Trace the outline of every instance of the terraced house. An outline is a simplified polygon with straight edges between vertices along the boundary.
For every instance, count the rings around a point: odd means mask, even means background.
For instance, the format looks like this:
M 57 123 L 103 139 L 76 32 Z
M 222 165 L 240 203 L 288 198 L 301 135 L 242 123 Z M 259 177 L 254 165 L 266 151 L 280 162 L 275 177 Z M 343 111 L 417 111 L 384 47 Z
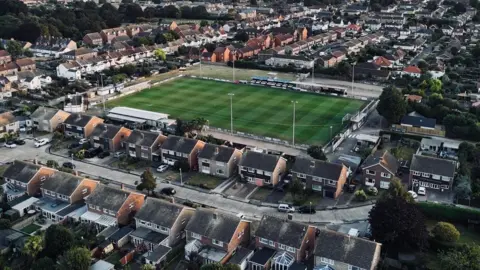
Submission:
M 80 138 L 85 138 L 89 137 L 92 132 L 97 125 L 103 123 L 104 120 L 95 116 L 84 115 L 80 114 L 73 113 L 66 118 L 63 124 L 65 135 L 69 137 Z
M 37 108 L 30 116 L 33 122 L 33 126 L 36 130 L 40 131 L 53 132 L 70 116 L 70 113 L 58 109 L 45 107 L 41 107 Z
M 347 167 L 341 164 L 332 163 L 324 161 L 310 159 L 297 157 L 291 170 L 293 178 L 302 182 L 306 188 L 322 193 L 324 197 L 327 197 L 336 199 L 341 193 L 344 185 L 347 179 L 348 170 Z
M 157 133 L 139 130 L 133 130 L 128 137 L 125 142 L 125 146 L 128 154 L 131 157 L 147 160 L 153 161 L 160 161 L 160 156 L 156 152 L 159 148 L 162 143 L 168 138 L 161 134 Z
M 456 171 L 456 165 L 455 161 L 444 159 L 436 158 L 428 156 L 418 155 L 414 155 L 411 162 L 410 171 L 410 183 L 422 187 L 429 189 L 442 190 L 451 190 Z
M 171 135 L 170 134 L 162 145 L 161 156 L 163 162 L 170 165 L 174 165 L 177 161 L 180 162 L 185 162 L 189 164 L 190 168 L 198 168 L 198 154 L 203 148 L 205 144 L 204 142 L 199 140 Z
M 122 143 L 129 137 L 132 132 L 131 130 L 124 127 L 114 125 L 110 124 L 98 124 L 94 129 L 91 134 L 90 139 L 91 145 L 96 148 L 100 146 L 103 150 L 112 152 L 119 151 L 122 147 Z
M 258 186 L 270 185 L 274 186 L 277 185 L 283 175 L 286 171 L 286 160 L 280 156 L 261 153 L 253 151 L 247 151 L 243 156 L 241 161 L 239 164 L 239 173 L 242 179 L 250 183 L 254 184 Z
M 242 154 L 240 150 L 233 148 L 225 146 L 220 146 L 206 143 L 198 155 L 199 171 L 203 173 L 221 177 L 228 178 L 232 176 L 236 171 L 238 167 L 237 166 L 241 158 Z

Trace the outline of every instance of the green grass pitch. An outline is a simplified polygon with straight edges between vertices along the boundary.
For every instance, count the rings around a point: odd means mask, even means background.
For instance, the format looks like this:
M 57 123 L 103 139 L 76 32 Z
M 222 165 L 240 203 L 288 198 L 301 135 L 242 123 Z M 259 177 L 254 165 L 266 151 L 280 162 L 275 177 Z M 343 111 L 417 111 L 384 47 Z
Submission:
M 170 114 L 170 118 L 179 118 L 187 120 L 197 117 L 203 117 L 209 120 L 210 126 L 230 129 L 230 98 L 227 93 L 234 93 L 233 102 L 233 120 L 234 130 L 259 135 L 291 141 L 292 135 L 293 105 L 291 101 L 296 100 L 296 114 L 295 143 L 318 144 L 324 144 L 330 140 L 330 125 L 334 136 L 342 129 L 342 118 L 348 113 L 352 114 L 356 112 L 364 105 L 364 101 L 315 94 L 296 92 L 258 86 L 235 84 L 190 78 L 179 78 L 122 98 L 111 101 L 107 104 L 108 107 L 123 106 Z

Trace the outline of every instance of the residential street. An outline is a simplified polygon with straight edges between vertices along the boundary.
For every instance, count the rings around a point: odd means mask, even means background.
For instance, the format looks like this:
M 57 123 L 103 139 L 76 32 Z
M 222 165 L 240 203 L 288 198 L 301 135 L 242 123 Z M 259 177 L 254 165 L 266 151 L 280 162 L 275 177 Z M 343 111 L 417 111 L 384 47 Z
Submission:
M 256 219 L 260 219 L 263 214 L 285 217 L 286 219 L 286 214 L 277 212 L 276 208 L 258 206 L 241 201 L 237 201 L 226 198 L 218 194 L 211 194 L 197 191 L 189 188 L 174 186 L 177 192 L 176 197 L 180 199 L 192 201 L 220 209 L 224 211 L 236 214 L 243 213 L 247 218 Z M 373 206 L 370 205 L 348 209 L 344 209 L 324 211 L 319 211 L 314 215 L 294 214 L 294 220 L 315 223 L 341 223 L 351 221 L 364 220 L 368 218 L 368 213 Z M 4 148 L 0 148 L 0 162 L 5 162 L 12 161 L 16 159 L 23 160 L 30 160 L 37 159 L 45 162 L 48 160 L 54 160 L 61 164 L 72 159 L 49 154 L 46 150 L 46 146 L 39 148 L 34 148 L 32 140 L 27 140 L 25 145 L 20 146 L 14 149 Z M 125 184 L 127 188 L 133 188 L 135 181 L 139 181 L 139 176 L 109 169 L 92 164 L 77 161 L 73 161 L 78 171 L 90 175 L 95 178 L 103 177 L 110 180 L 114 183 L 121 184 Z M 157 186 L 159 189 L 173 185 L 160 182 Z M 163 180 L 159 178 L 159 182 Z

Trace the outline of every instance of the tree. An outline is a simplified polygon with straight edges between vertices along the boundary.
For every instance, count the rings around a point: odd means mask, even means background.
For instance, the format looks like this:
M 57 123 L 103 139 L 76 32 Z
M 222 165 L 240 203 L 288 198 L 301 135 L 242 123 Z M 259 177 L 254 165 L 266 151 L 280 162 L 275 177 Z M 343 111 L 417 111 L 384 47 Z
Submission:
M 364 190 L 360 189 L 356 191 L 355 191 L 354 195 L 356 200 L 361 202 L 366 201 L 368 197 L 367 196 Z
M 155 270 L 155 267 L 150 264 L 144 264 L 143 266 L 142 264 L 141 270 Z
M 246 42 L 249 40 L 249 36 L 245 31 L 241 31 L 237 33 L 234 37 L 234 39 L 239 41 Z
M 383 195 L 383 199 L 394 198 L 398 197 L 408 202 L 413 203 L 414 201 L 413 197 L 408 192 L 403 185 L 400 179 L 396 178 L 394 178 L 391 182 L 388 189 L 387 190 Z
M 90 252 L 87 248 L 81 247 L 76 247 L 69 250 L 60 258 L 58 266 L 58 270 L 88 270 L 90 266 L 91 260 L 91 256 Z
M 369 221 L 371 225 L 372 236 L 376 241 L 395 249 L 400 250 L 423 249 L 427 243 L 428 233 L 425 224 L 425 218 L 416 205 L 408 202 L 400 197 L 395 197 L 379 200 L 371 210 L 369 214 Z
M 154 51 L 154 56 L 158 59 L 164 61 L 166 60 L 166 55 L 165 51 L 159 48 Z
M 142 174 L 140 177 L 141 178 L 141 182 L 137 187 L 138 190 L 148 190 L 151 194 L 156 187 L 156 180 L 151 171 L 150 168 L 147 168 Z
M 10 220 L 6 219 L 0 219 L 0 229 L 7 229 L 11 228 L 11 224 Z
M 210 264 L 206 264 L 201 266 L 200 270 L 223 270 L 223 265 L 219 263 L 212 263 Z
M 456 180 L 455 183 L 454 192 L 456 196 L 457 200 L 460 199 L 468 199 L 472 193 L 471 182 L 468 176 L 462 175 L 458 175 Z
M 183 120 L 182 120 L 178 118 L 176 120 L 175 135 L 180 136 L 184 136 L 185 134 L 184 124 Z
M 48 257 L 44 257 L 35 261 L 35 262 L 32 266 L 32 270 L 52 270 L 52 266 L 56 263 L 53 260 Z
M 304 189 L 304 187 L 302 183 L 299 179 L 295 179 L 292 183 L 290 187 L 289 186 L 289 190 L 294 200 L 296 197 L 296 195 L 298 195 L 302 193 Z
M 451 249 L 446 252 L 440 252 L 439 256 L 437 256 L 439 263 L 442 267 L 442 270 L 455 270 L 459 269 L 480 270 L 480 246 L 476 244 L 464 244 L 454 249 Z
M 6 46 L 8 51 L 12 58 L 16 59 L 18 57 L 22 55 L 22 50 L 23 52 L 22 46 L 18 41 L 12 40 L 8 40 Z
M 429 79 L 428 84 L 429 82 L 429 87 L 430 91 L 437 93 L 442 91 L 442 84 L 441 80 L 431 78 L 433 79 Z
M 434 237 L 436 239 L 443 242 L 455 242 L 459 239 L 460 235 L 460 233 L 453 224 L 446 222 L 438 222 L 434 227 L 432 230 L 432 234 Z
M 35 236 L 30 236 L 24 244 L 23 253 L 31 257 L 32 258 L 36 258 L 39 253 L 43 250 L 43 237 L 39 235 L 33 235 Z
M 65 250 L 69 250 L 73 246 L 74 242 L 74 236 L 72 232 L 66 228 L 60 225 L 52 225 L 46 230 L 45 235 L 45 251 L 46 255 L 55 260 L 59 255 L 63 254 Z
M 48 168 L 49 167 L 52 168 L 57 169 L 59 166 L 58 162 L 57 162 L 54 160 L 48 160 L 46 164 Z
M 401 92 L 395 88 L 385 88 L 379 98 L 379 102 L 377 108 L 378 113 L 384 117 L 389 123 L 398 123 L 401 119 L 406 113 L 407 104 Z
M 322 160 L 327 160 L 327 159 L 323 151 L 321 146 L 317 145 L 311 145 L 307 150 L 308 155 L 313 158 L 315 159 Z
M 158 33 L 155 35 L 154 42 L 154 43 L 159 44 L 165 44 L 167 43 L 167 39 L 165 37 L 162 33 Z

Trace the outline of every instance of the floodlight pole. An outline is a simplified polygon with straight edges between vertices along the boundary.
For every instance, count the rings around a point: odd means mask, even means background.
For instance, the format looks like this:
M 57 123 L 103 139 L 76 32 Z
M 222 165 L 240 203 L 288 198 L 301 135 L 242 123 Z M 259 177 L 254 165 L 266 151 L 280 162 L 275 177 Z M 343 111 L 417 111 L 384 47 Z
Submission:
M 296 111 L 296 103 L 298 103 L 298 102 L 293 100 L 291 101 L 293 104 L 293 122 L 292 139 L 292 145 L 295 145 L 295 127 Z
M 229 93 L 228 95 L 230 98 L 230 104 L 231 120 L 231 133 L 233 136 L 233 98 L 234 94 L 233 93 Z
M 332 138 L 332 128 L 334 127 L 330 126 L 330 141 Z

